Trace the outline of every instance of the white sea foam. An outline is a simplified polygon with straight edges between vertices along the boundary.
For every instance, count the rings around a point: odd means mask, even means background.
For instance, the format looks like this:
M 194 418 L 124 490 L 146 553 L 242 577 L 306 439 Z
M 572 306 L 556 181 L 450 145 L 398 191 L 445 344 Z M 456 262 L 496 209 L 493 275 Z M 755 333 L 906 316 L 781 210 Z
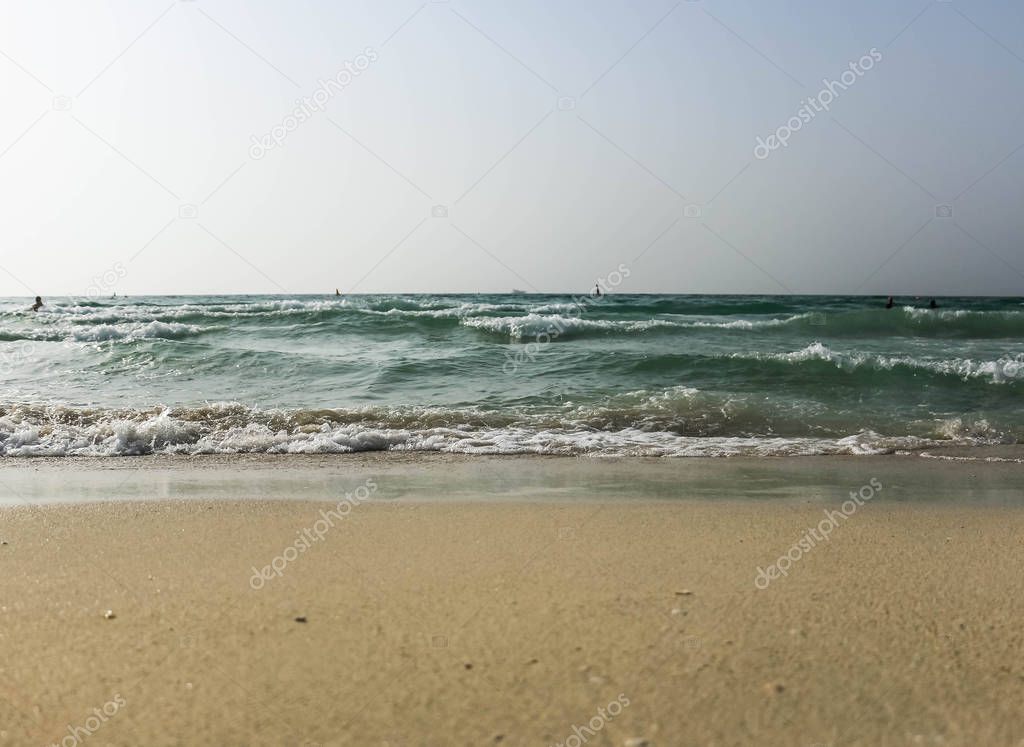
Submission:
M 676 315 L 671 315 L 678 325 L 683 328 L 706 329 L 753 330 L 782 327 L 796 323 L 825 318 L 822 314 L 804 313 L 781 318 L 757 319 L 737 319 Z
M 865 367 L 886 370 L 903 367 L 958 377 L 962 379 L 978 378 L 987 380 L 993 383 L 1004 383 L 1024 379 L 1024 354 L 992 360 L 954 359 L 943 360 L 923 359 L 905 355 L 889 356 L 856 351 L 842 352 L 833 350 L 823 343 L 816 341 L 799 350 L 783 353 L 731 353 L 731 358 L 766 360 L 799 363 L 810 361 L 823 361 L 835 364 L 838 368 L 853 369 Z
M 152 321 L 145 323 L 132 323 L 104 324 L 82 329 L 73 329 L 69 331 L 68 338 L 77 341 L 95 342 L 113 340 L 132 340 L 158 338 L 171 339 L 178 339 L 202 333 L 203 329 L 198 326 L 178 323 L 168 323 L 157 321 Z
M 685 326 L 668 320 L 648 320 L 636 321 L 592 319 L 554 315 L 544 315 L 533 313 L 521 316 L 489 317 L 474 317 L 461 320 L 463 326 L 495 334 L 506 335 L 512 340 L 533 339 L 547 335 L 553 338 L 568 337 L 588 331 L 611 332 L 641 332 L 658 328 L 667 328 Z
M 943 461 L 964 462 L 1001 463 L 1005 463 L 1024 464 L 1024 458 L 1020 458 L 1002 457 L 994 455 L 977 456 L 934 454 L 924 451 L 918 455 L 923 458 L 939 460 Z
M 424 426 L 429 413 L 417 413 L 409 422 L 418 422 L 417 427 L 392 427 L 382 422 L 300 424 L 283 412 L 258 413 L 233 403 L 211 406 L 202 413 L 191 411 L 176 415 L 172 409 L 146 413 L 90 411 L 75 417 L 75 411 L 29 408 L 0 417 L 0 455 L 15 457 L 50 456 L 130 456 L 155 453 L 178 454 L 287 453 L 341 453 L 384 450 L 431 451 L 472 454 L 542 454 L 584 456 L 711 457 L 730 456 L 786 456 L 832 454 L 876 454 L 953 444 L 978 444 L 977 434 L 952 440 L 903 436 L 891 437 L 868 431 L 837 438 L 731 437 L 683 436 L 663 431 L 629 427 L 598 430 L 575 420 L 583 411 L 574 412 L 569 419 L 549 418 L 500 426 L 469 425 Z M 669 395 L 675 399 L 697 396 L 696 390 L 681 390 Z

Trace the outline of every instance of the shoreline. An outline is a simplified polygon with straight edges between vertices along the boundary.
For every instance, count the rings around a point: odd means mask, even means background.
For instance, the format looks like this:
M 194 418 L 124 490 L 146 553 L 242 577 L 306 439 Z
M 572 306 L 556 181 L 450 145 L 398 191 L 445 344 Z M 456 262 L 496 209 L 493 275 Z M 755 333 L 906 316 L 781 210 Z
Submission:
M 717 500 L 732 498 L 801 503 L 838 501 L 873 477 L 894 487 L 877 500 L 1024 505 L 1024 446 L 928 450 L 929 459 L 920 454 L 793 457 L 601 457 L 597 458 L 536 455 L 489 456 L 397 451 L 317 455 L 295 454 L 242 454 L 191 456 L 154 455 L 133 457 L 53 457 L 0 459 L 0 506 L 165 499 L 268 500 L 332 500 L 371 477 L 379 482 L 380 489 L 371 502 L 566 502 L 700 499 Z
M 694 462 L 767 461 L 837 459 L 867 460 L 885 458 L 964 456 L 983 460 L 991 457 L 1008 461 L 1024 460 L 1024 443 L 1000 444 L 932 446 L 884 453 L 838 454 L 737 454 L 680 456 L 573 454 L 519 452 L 499 454 L 407 449 L 401 448 L 319 453 L 305 452 L 267 452 L 263 451 L 187 454 L 154 453 L 135 455 L 106 455 L 14 456 L 0 455 L 0 468 L 20 464 L 61 464 L 68 463 L 113 465 L 120 462 L 163 460 L 201 466 L 205 463 L 233 460 L 251 461 L 274 460 L 390 460 L 403 461 L 423 459 L 454 460 L 503 460 L 526 459 L 551 460 L 578 460 L 594 463 L 609 461 L 638 461 L 678 463 Z

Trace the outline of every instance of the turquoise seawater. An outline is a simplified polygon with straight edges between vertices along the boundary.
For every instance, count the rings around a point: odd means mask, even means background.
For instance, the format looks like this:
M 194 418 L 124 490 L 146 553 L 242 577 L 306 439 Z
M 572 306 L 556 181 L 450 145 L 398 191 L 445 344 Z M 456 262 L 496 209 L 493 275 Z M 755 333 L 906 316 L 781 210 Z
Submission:
M 599 298 L 560 295 L 138 297 L 97 300 L 54 298 L 38 313 L 29 312 L 27 299 L 0 299 L 0 453 L 10 456 L 149 453 L 322 452 L 385 449 L 596 455 L 667 455 L 878 453 L 948 444 L 977 445 L 1024 441 L 1024 300 L 944 297 L 933 311 L 925 299 L 898 299 L 896 308 L 884 309 L 884 299 L 853 297 L 611 295 Z

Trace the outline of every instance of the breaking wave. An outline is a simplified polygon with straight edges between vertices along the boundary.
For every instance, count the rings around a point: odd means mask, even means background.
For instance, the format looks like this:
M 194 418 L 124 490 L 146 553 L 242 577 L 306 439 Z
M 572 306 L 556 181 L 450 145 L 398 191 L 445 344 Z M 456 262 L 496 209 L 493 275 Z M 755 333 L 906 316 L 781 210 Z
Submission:
M 1007 443 L 1013 439 L 984 422 L 936 421 L 921 426 L 917 435 L 886 435 L 867 428 L 848 435 L 822 433 L 817 436 L 741 434 L 743 424 L 758 429 L 781 413 L 757 412 L 755 403 L 728 403 L 695 390 L 682 388 L 659 393 L 633 392 L 608 407 L 572 406 L 549 412 L 488 412 L 477 409 L 453 410 L 442 408 L 287 410 L 259 410 L 237 403 L 221 403 L 189 408 L 155 408 L 148 410 L 78 408 L 24 404 L 0 408 L 0 457 L 133 456 L 152 454 L 343 453 L 370 451 L 432 451 L 474 454 L 539 454 L 606 457 L 621 456 L 681 457 L 702 456 L 786 456 L 832 454 L 880 454 L 938 446 Z

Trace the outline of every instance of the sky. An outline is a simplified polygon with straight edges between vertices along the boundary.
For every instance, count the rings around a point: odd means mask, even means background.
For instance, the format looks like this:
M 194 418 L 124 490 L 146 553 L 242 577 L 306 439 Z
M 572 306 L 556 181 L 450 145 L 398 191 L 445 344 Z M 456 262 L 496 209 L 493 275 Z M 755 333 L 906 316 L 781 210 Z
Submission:
M 0 4 L 0 295 L 298 293 L 580 292 L 622 275 L 615 292 L 972 295 L 1022 295 L 1024 266 L 1024 6 L 1006 1 L 642 0 L 405 1 L 251 0 L 43 0 Z

